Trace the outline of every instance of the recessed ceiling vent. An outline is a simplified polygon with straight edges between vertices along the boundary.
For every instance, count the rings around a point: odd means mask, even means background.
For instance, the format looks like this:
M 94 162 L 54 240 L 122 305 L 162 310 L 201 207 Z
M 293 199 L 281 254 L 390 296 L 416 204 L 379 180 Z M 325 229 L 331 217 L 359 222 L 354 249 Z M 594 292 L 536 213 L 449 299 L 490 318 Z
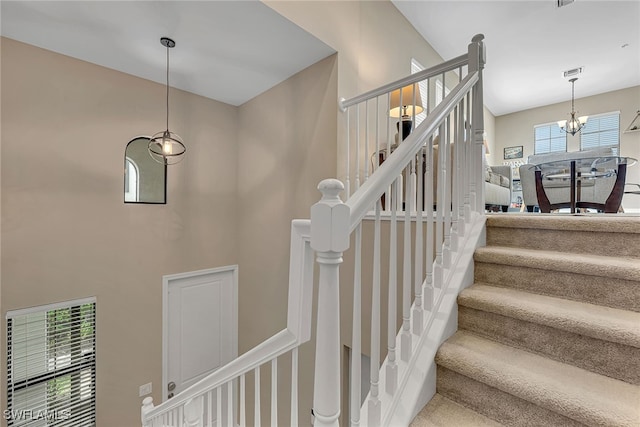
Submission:
M 580 67 L 564 71 L 563 72 L 563 77 L 566 79 L 570 79 L 578 76 L 582 74 L 584 70 L 584 66 L 583 66 L 581 67 Z
M 557 0 L 557 7 L 559 8 L 570 4 L 574 2 L 574 0 Z

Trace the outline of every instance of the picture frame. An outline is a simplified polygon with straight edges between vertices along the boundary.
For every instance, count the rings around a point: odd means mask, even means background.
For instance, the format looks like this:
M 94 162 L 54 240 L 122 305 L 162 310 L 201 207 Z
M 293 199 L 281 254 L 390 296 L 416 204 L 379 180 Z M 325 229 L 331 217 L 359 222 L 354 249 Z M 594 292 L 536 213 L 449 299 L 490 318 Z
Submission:
M 523 146 L 513 146 L 511 147 L 505 147 L 504 150 L 504 159 L 516 159 L 523 158 Z

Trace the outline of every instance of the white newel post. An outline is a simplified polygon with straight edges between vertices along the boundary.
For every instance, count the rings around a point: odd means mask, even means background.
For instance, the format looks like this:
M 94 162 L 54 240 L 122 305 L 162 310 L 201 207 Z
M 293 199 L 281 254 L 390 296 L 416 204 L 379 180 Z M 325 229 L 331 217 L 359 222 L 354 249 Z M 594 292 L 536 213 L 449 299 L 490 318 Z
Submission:
M 203 427 L 203 396 L 198 396 L 200 397 L 195 397 L 186 402 L 184 406 L 184 427 Z M 217 395 L 220 395 L 222 392 L 222 388 L 217 389 Z M 218 405 L 219 410 L 221 405 Z
M 317 324 L 313 409 L 316 426 L 338 426 L 338 418 L 340 414 L 340 345 L 339 266 L 342 262 L 342 254 L 349 246 L 349 229 L 350 213 L 349 208 L 339 197 L 339 193 L 344 190 L 344 185 L 339 180 L 329 179 L 322 181 L 318 186 L 323 198 L 311 208 L 311 247 L 316 253 L 319 266 L 318 315 Z
M 150 427 L 152 423 L 146 422 L 145 421 L 145 414 L 154 409 L 153 400 L 154 399 L 150 396 L 149 396 L 144 399 L 143 400 L 141 410 L 141 423 L 143 427 Z
M 474 86 L 472 90 L 472 139 L 473 145 L 471 162 L 473 173 L 472 182 L 475 181 L 475 210 L 480 213 L 484 212 L 484 183 L 482 167 L 482 149 L 484 129 L 483 86 L 482 72 L 486 61 L 486 55 L 483 42 L 484 34 L 477 34 L 472 39 L 472 43 L 468 46 L 469 62 L 469 72 L 478 71 L 478 81 Z

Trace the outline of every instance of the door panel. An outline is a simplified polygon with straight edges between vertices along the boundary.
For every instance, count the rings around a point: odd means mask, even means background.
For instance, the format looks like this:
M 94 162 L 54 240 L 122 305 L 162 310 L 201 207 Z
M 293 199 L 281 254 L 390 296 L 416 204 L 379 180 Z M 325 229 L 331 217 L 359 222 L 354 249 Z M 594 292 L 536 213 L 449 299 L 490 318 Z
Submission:
M 163 346 L 164 350 L 163 365 L 163 400 L 167 399 L 170 393 L 177 394 L 215 370 L 237 357 L 237 265 L 217 269 L 205 270 L 164 277 L 164 328 Z M 167 389 L 170 383 L 176 384 L 171 392 Z

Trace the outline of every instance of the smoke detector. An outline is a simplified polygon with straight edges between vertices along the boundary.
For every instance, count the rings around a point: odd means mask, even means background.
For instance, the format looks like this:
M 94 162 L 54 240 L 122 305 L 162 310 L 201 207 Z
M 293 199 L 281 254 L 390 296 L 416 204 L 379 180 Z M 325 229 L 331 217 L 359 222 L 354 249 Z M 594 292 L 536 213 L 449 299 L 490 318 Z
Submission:
M 557 6 L 558 8 L 569 5 L 570 4 L 574 2 L 574 0 L 557 0 Z
M 584 71 L 585 66 L 583 66 L 568 70 L 562 72 L 564 78 L 567 79 L 575 78 L 582 74 Z

